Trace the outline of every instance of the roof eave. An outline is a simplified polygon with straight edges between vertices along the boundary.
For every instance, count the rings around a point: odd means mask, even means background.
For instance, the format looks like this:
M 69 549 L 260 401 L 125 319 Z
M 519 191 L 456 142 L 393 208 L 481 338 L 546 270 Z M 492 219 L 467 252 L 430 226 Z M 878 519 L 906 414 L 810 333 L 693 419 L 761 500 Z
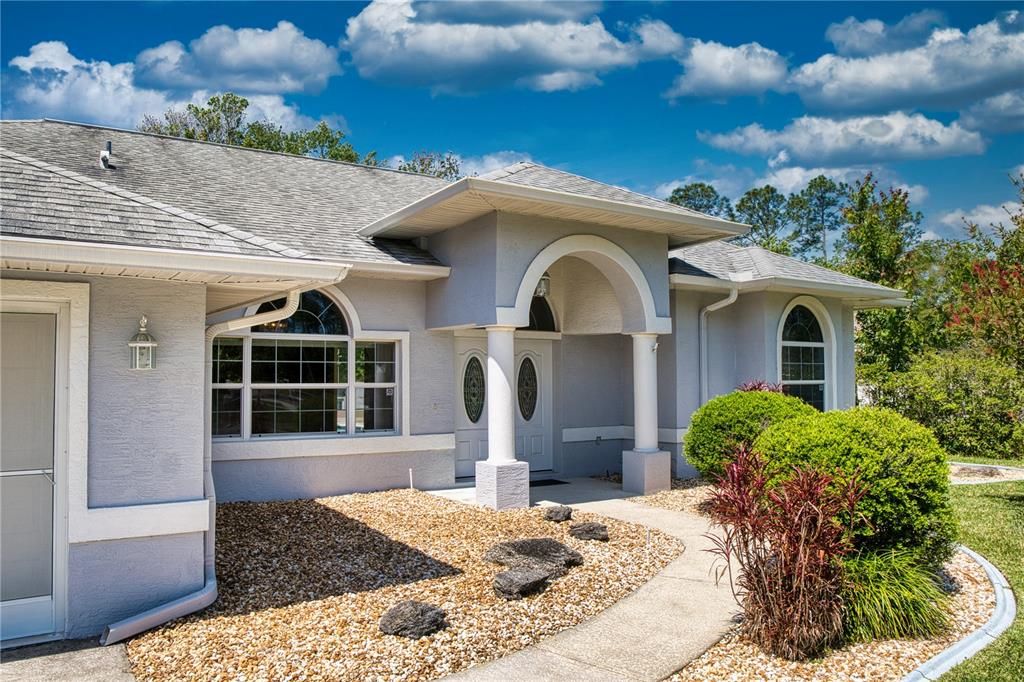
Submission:
M 358 233 L 364 237 L 385 236 L 391 230 L 417 214 L 434 207 L 463 193 L 472 192 L 480 195 L 525 200 L 604 211 L 625 216 L 647 218 L 675 224 L 681 227 L 688 227 L 715 232 L 715 236 L 699 238 L 700 242 L 732 237 L 744 234 L 750 229 L 747 225 L 701 215 L 689 215 L 595 197 L 591 197 L 560 191 L 479 178 L 464 178 L 360 229 Z
M 719 291 L 725 291 L 735 288 L 744 293 L 759 291 L 779 291 L 799 293 L 812 293 L 828 297 L 840 299 L 856 308 L 891 307 L 905 307 L 910 304 L 910 300 L 903 297 L 905 292 L 880 286 L 858 286 L 775 277 L 742 279 L 726 279 L 676 273 L 670 275 L 670 283 L 673 288 L 688 289 L 705 289 Z
M 14 262 L 64 264 L 98 268 L 140 269 L 167 274 L 170 280 L 172 273 L 210 273 L 249 280 L 284 281 L 316 281 L 333 282 L 344 276 L 353 266 L 348 263 L 326 262 L 317 260 L 219 253 L 52 239 L 17 237 L 4 235 L 0 239 L 3 262 Z

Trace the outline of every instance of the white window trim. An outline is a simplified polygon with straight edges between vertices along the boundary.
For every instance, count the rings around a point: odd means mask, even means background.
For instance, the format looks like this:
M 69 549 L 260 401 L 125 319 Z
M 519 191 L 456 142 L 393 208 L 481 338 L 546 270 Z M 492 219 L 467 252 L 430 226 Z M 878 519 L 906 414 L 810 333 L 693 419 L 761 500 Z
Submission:
M 790 301 L 783 310 L 778 324 L 776 340 L 776 382 L 796 385 L 821 384 L 821 381 L 813 380 L 782 381 L 782 363 L 783 333 L 786 320 L 790 312 L 797 306 L 804 306 L 814 314 L 822 331 L 824 342 L 784 342 L 788 346 L 824 347 L 825 351 L 825 381 L 824 411 L 835 409 L 837 390 L 837 349 L 835 329 L 828 309 L 816 298 L 809 296 L 798 296 Z
M 59 495 L 67 495 L 67 542 L 73 543 L 207 531 L 209 522 L 209 501 L 202 499 L 173 502 L 90 508 L 88 504 L 89 346 L 89 314 L 90 284 L 77 283 L 4 279 L 0 287 L 4 301 L 40 301 L 60 304 L 64 312 L 58 315 L 58 353 L 65 353 L 58 363 L 58 390 L 65 389 L 67 398 L 58 405 L 58 416 L 64 426 L 58 436 L 64 438 L 64 446 L 58 452 L 66 468 L 66 490 Z
M 223 336 L 243 339 L 243 385 L 214 384 L 213 388 L 242 388 L 242 436 L 214 436 L 213 441 L 215 450 L 223 450 L 225 445 L 236 443 L 250 444 L 266 441 L 326 440 L 378 438 L 396 438 L 410 435 L 410 333 L 406 331 L 378 331 L 364 330 L 349 297 L 335 287 L 320 290 L 337 304 L 349 327 L 349 335 L 292 334 L 286 333 L 252 333 L 250 328 Z M 347 383 L 336 385 L 351 391 L 346 397 L 346 433 L 271 434 L 253 437 L 251 433 L 251 392 L 253 388 L 282 388 L 281 384 L 265 384 L 253 385 L 251 381 L 251 342 L 253 338 L 303 339 L 348 342 Z M 397 426 L 391 431 L 355 432 L 355 391 L 359 388 L 394 388 L 398 394 L 395 404 Z M 396 347 L 395 361 L 396 365 L 395 382 L 379 383 L 355 382 L 355 345 L 360 342 L 394 343 Z M 335 384 L 294 384 L 294 388 L 335 387 Z M 244 314 L 254 314 L 258 307 L 254 306 Z

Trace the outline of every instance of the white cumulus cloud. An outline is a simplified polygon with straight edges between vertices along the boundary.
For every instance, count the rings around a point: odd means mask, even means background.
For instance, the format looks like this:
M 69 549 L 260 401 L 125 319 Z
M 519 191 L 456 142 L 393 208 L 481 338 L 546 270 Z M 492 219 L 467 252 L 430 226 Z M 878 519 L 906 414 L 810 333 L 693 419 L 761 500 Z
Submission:
M 291 22 L 281 21 L 273 29 L 247 28 L 234 29 L 224 25 L 212 27 L 186 47 L 180 41 L 171 41 L 143 51 L 136 57 L 136 77 L 141 84 L 177 90 L 203 88 L 269 94 L 293 92 L 316 92 L 322 90 L 330 77 L 339 73 L 337 50 L 318 40 L 309 38 Z
M 877 19 L 859 20 L 851 16 L 841 22 L 831 24 L 826 31 L 826 36 L 833 44 L 839 54 L 861 56 L 887 52 L 914 47 L 924 43 L 935 28 L 945 26 L 945 18 L 942 12 L 934 10 L 923 10 L 909 15 L 894 24 L 889 24 Z
M 961 112 L 960 121 L 965 128 L 995 132 L 1012 132 L 1024 130 L 1024 88 L 991 97 L 974 104 Z
M 342 47 L 349 51 L 357 72 L 364 78 L 407 86 L 429 87 L 434 92 L 463 93 L 513 85 L 545 91 L 580 88 L 600 83 L 599 74 L 635 65 L 641 61 L 669 56 L 682 46 L 682 38 L 663 22 L 646 19 L 630 27 L 625 40 L 612 34 L 595 15 L 585 21 L 578 16 L 533 18 L 527 14 L 508 22 L 487 24 L 445 7 L 424 13 L 411 0 L 374 1 L 348 21 Z
M 528 153 L 509 150 L 504 150 L 485 154 L 478 156 L 459 156 L 462 173 L 467 176 L 479 176 L 519 162 L 531 161 L 532 157 Z
M 808 105 L 833 110 L 889 110 L 897 108 L 928 106 L 951 109 L 1012 89 L 1024 87 L 1024 12 L 1010 11 L 989 22 L 976 26 L 965 33 L 955 28 L 935 29 L 924 44 L 907 49 L 860 57 L 827 54 L 794 70 L 790 75 L 788 84 Z
M 737 95 L 758 95 L 773 89 L 778 89 L 784 84 L 787 74 L 787 61 L 778 53 L 755 42 L 732 47 L 713 41 L 694 40 L 679 61 L 685 70 L 676 79 L 665 95 L 670 98 L 685 96 L 700 96 L 714 98 L 722 98 Z
M 1013 201 L 1008 201 L 998 205 L 980 204 L 970 209 L 965 210 L 959 208 L 942 214 L 939 218 L 939 222 L 946 226 L 956 228 L 963 226 L 965 219 L 982 227 L 987 228 L 994 224 L 1010 225 L 1008 213 L 1014 213 L 1021 210 L 1021 204 Z
M 846 164 L 911 159 L 922 159 L 983 153 L 986 145 L 980 134 L 963 128 L 956 122 L 947 125 L 919 114 L 894 113 L 884 115 L 834 119 L 825 117 L 805 116 L 796 119 L 784 128 L 777 130 L 767 129 L 756 123 L 725 133 L 699 132 L 698 138 L 714 147 L 749 155 L 777 155 L 784 151 L 789 159 L 802 164 Z

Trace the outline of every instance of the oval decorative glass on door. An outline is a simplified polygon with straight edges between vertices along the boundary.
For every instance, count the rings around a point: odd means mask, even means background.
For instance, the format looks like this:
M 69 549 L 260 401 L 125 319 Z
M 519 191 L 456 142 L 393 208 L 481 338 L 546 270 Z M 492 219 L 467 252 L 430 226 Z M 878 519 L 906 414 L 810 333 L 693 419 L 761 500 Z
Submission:
M 530 421 L 534 415 L 536 409 L 538 396 L 538 380 L 535 366 L 531 358 L 527 357 L 522 362 L 519 369 L 517 384 L 518 401 L 521 414 L 524 420 Z
M 463 383 L 463 392 L 464 404 L 467 416 L 472 423 L 477 423 L 482 415 L 485 397 L 485 375 L 480 360 L 474 356 L 469 359 L 465 369 Z

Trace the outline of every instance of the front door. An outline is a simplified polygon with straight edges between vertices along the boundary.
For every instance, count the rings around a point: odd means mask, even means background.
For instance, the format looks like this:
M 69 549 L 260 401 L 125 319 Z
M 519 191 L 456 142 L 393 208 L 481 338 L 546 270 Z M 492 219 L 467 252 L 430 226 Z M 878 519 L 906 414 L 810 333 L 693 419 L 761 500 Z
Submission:
M 57 312 L 26 312 L 31 306 L 5 305 L 0 318 L 0 488 L 0 639 L 7 640 L 53 633 L 58 630 L 58 614 L 62 612 L 58 559 L 63 549 L 58 523 L 55 477 L 59 474 L 55 466 L 57 405 Z
M 531 471 L 551 470 L 552 466 L 552 368 L 550 340 L 520 338 L 516 336 L 515 389 L 516 432 L 515 443 L 517 459 L 529 462 Z M 487 458 L 486 368 L 487 364 L 486 337 L 456 337 L 456 368 L 458 399 L 456 409 L 456 450 L 455 477 L 471 477 L 475 475 L 475 462 Z

